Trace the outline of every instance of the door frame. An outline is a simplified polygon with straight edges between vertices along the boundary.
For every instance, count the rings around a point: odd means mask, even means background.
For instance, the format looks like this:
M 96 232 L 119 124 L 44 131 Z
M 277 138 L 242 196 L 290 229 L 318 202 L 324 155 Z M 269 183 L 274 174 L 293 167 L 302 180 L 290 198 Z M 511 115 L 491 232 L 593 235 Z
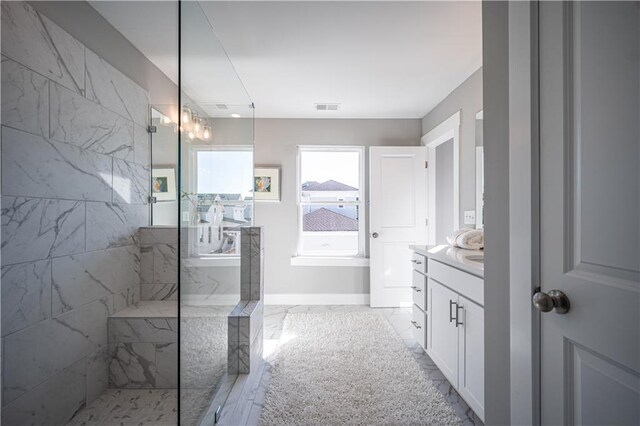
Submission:
M 510 381 L 511 391 L 511 424 L 540 424 L 540 312 L 534 309 L 531 300 L 532 295 L 540 284 L 540 195 L 539 120 L 539 98 L 538 1 L 509 3 L 508 17 L 509 23 L 509 216 L 509 270 L 510 332 L 509 336 L 510 354 Z
M 428 234 L 428 244 L 432 245 L 436 244 L 436 177 L 436 171 L 437 167 L 436 158 L 436 147 L 451 140 L 453 141 L 453 212 L 454 216 L 453 219 L 454 229 L 458 229 L 460 225 L 459 197 L 459 157 L 461 110 L 457 112 L 420 138 L 422 143 L 427 148 L 428 176 L 427 186 L 428 190 L 427 202 Z

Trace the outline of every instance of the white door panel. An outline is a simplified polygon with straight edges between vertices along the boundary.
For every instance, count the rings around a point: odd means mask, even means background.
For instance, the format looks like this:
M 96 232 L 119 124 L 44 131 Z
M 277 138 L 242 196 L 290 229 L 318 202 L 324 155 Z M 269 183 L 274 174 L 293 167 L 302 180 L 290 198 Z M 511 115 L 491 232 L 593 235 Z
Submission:
M 412 254 L 408 247 L 412 244 L 425 244 L 427 235 L 426 226 L 426 170 L 425 165 L 426 147 L 370 147 L 370 257 L 371 307 L 384 307 L 410 306 L 412 302 L 411 285 L 412 281 L 410 261 Z
M 543 424 L 640 424 L 640 199 L 640 8 L 637 2 L 540 2 L 540 149 L 541 291 L 548 293 L 552 288 L 565 292 L 572 306 L 565 316 L 550 312 L 541 314 L 541 418 Z

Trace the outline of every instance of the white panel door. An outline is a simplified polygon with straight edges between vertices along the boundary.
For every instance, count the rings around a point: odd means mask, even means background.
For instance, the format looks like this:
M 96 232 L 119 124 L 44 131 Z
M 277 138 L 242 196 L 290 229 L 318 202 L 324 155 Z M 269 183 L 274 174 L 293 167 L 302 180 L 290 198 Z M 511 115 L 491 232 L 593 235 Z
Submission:
M 484 308 L 463 296 L 459 296 L 456 317 L 459 325 L 458 344 L 459 355 L 458 370 L 459 368 L 458 390 L 461 395 L 478 416 L 484 421 Z
M 456 308 L 458 300 L 458 294 L 437 282 L 431 279 L 427 281 L 428 293 L 427 300 L 429 316 L 427 326 L 427 353 L 445 376 L 454 387 L 458 387 L 458 329 L 455 322 L 456 314 Z
M 371 307 L 388 307 L 411 306 L 412 302 L 411 288 L 412 280 L 410 261 L 412 253 L 409 249 L 410 244 L 425 244 L 427 236 L 426 221 L 426 183 L 427 173 L 425 165 L 426 147 L 370 147 L 370 298 Z
M 638 2 L 585 2 L 540 2 L 540 150 L 541 292 L 537 294 L 541 302 L 553 301 L 548 297 L 550 290 L 559 290 L 568 297 L 570 308 L 566 314 L 559 314 L 557 310 L 541 313 L 541 422 L 546 425 L 569 424 L 640 425 L 640 25 L 640 6 Z

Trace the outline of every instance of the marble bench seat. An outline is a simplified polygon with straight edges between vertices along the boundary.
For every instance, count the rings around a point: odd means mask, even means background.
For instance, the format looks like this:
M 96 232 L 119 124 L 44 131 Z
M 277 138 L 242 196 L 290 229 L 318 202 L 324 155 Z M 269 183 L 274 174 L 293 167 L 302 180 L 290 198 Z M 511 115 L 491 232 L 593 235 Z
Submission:
M 109 317 L 108 324 L 109 347 L 111 358 L 109 369 L 109 379 L 110 387 L 115 388 L 144 389 L 142 388 L 172 389 L 177 387 L 177 323 L 177 301 L 142 301 Z

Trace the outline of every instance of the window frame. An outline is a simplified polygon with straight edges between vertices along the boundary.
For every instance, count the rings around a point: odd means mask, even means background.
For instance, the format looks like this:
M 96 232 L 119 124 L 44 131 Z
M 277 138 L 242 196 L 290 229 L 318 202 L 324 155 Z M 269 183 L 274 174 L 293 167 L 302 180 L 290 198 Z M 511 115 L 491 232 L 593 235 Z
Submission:
M 366 248 L 366 218 L 367 214 L 366 209 L 367 204 L 365 187 L 366 183 L 366 174 L 365 163 L 366 147 L 358 145 L 297 145 L 296 173 L 296 198 L 297 220 L 297 242 L 296 257 L 305 257 L 343 259 L 358 259 L 367 257 Z M 354 152 L 358 153 L 359 157 L 358 165 L 359 169 L 359 197 L 358 201 L 343 201 L 302 202 L 302 166 L 301 161 L 303 152 Z M 303 214 L 304 206 L 315 205 L 357 206 L 359 211 L 358 224 L 358 250 L 356 254 L 350 255 L 328 251 L 324 253 L 305 253 L 303 250 Z
M 188 150 L 189 154 L 188 158 L 189 166 L 188 193 L 198 193 L 198 152 L 210 152 L 215 151 L 222 152 L 226 151 L 237 152 L 250 152 L 254 156 L 255 154 L 253 145 L 216 145 L 195 143 L 189 145 Z M 225 260 L 240 258 L 240 254 L 202 254 L 198 252 L 197 248 L 193 247 L 192 258 L 197 259 L 208 260 L 222 262 L 226 262 Z M 252 199 L 253 207 L 251 221 L 247 226 L 253 226 L 255 222 L 255 199 Z M 230 201 L 226 204 L 237 205 L 241 205 L 240 201 Z M 194 244 L 196 244 L 197 238 L 194 238 Z M 216 263 L 216 267 L 223 264 Z M 255 162 L 252 160 L 253 166 L 255 166 Z M 179 198 L 182 199 L 182 193 Z M 254 167 L 252 167 L 252 175 Z

